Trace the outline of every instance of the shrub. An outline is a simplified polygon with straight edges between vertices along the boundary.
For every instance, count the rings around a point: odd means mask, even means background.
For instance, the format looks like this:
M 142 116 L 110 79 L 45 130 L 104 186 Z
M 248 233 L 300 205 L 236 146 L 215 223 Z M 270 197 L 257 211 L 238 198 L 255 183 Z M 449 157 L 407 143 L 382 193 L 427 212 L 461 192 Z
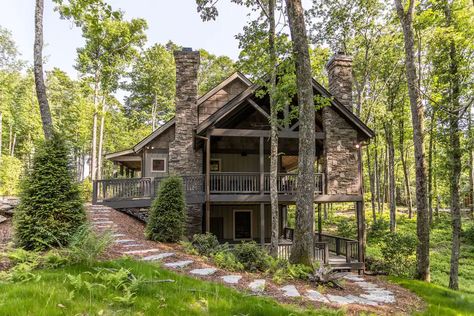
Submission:
M 34 157 L 32 169 L 21 185 L 20 204 L 16 209 L 14 215 L 15 237 L 18 245 L 26 249 L 42 249 L 59 246 L 66 246 L 79 227 L 84 223 L 86 218 L 79 187 L 74 179 L 69 162 L 68 150 L 63 139 L 55 133 L 51 140 L 44 141 L 39 147 Z
M 194 235 L 192 240 L 192 244 L 194 248 L 200 255 L 209 256 L 213 254 L 215 252 L 219 251 L 220 245 L 218 241 L 216 236 L 211 233 L 206 233 L 204 234 L 196 234 Z
M 100 257 L 106 250 L 110 245 L 113 239 L 111 234 L 109 233 L 99 235 L 88 225 L 82 225 L 73 237 L 71 241 L 70 246 L 67 250 L 67 255 L 70 262 L 75 263 L 82 263 L 90 265 Z
M 18 193 L 19 180 L 21 175 L 22 169 L 22 163 L 18 158 L 10 156 L 4 155 L 1 157 L 0 170 L 0 195 L 10 196 L 19 194 Z
M 462 232 L 462 236 L 469 244 L 474 245 L 474 224 L 467 228 L 467 229 Z
M 244 270 L 244 268 L 243 264 L 239 262 L 233 252 L 232 252 L 228 250 L 222 250 L 214 253 L 212 256 L 213 261 L 217 267 L 228 270 L 229 271 L 240 271 Z
M 377 238 L 381 237 L 386 234 L 389 228 L 390 224 L 386 219 L 381 218 L 372 224 L 372 225 L 369 230 L 368 234 L 370 238 Z
M 417 241 L 416 237 L 410 234 L 390 233 L 384 237 L 381 247 L 381 254 L 384 259 L 386 272 L 392 275 L 406 277 L 413 277 L 415 269 L 416 257 L 416 249 Z
M 355 220 L 350 218 L 342 217 L 341 217 L 337 220 L 336 224 L 337 228 L 337 234 L 340 236 L 349 238 L 353 238 L 357 233 L 357 225 Z
M 313 270 L 313 268 L 302 264 L 290 264 L 287 260 L 281 259 L 277 259 L 271 258 L 269 261 L 271 266 L 267 272 L 272 273 L 272 279 L 275 283 L 280 284 L 286 281 L 291 280 L 298 279 L 303 280 L 307 280 L 310 274 Z
M 146 230 L 146 237 L 152 240 L 166 242 L 176 242 L 183 236 L 186 222 L 186 210 L 182 178 L 171 176 L 162 181 L 156 198 L 152 204 Z
M 80 184 L 81 194 L 81 195 L 84 201 L 90 202 L 92 199 L 92 182 L 89 177 L 83 180 L 84 181 Z
M 266 271 L 270 266 L 270 262 L 271 258 L 265 250 L 259 245 L 254 241 L 248 242 L 242 242 L 236 245 L 233 251 L 235 256 L 240 263 L 244 266 L 245 270 L 250 271 Z

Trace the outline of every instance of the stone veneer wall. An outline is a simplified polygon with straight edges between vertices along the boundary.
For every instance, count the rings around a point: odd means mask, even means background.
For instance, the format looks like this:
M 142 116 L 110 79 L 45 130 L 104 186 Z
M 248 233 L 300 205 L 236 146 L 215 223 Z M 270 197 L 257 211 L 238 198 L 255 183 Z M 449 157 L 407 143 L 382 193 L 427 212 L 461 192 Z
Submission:
M 357 195 L 361 194 L 359 168 L 360 164 L 357 145 L 358 143 L 357 131 L 331 107 L 326 107 L 322 109 L 323 127 L 326 137 L 324 144 L 326 182 L 327 194 L 344 194 Z M 333 56 L 327 65 L 329 81 L 329 91 L 345 106 L 352 111 L 352 61 L 351 57 L 338 53 Z
M 198 123 L 197 100 L 197 93 L 198 85 L 197 78 L 200 59 L 199 52 L 188 49 L 174 52 L 176 67 L 176 91 L 175 138 L 170 144 L 168 165 L 170 174 L 185 175 L 191 175 L 202 174 L 202 150 L 195 150 L 194 145 L 194 130 Z M 202 231 L 202 204 L 187 204 L 188 226 L 187 232 L 189 237 Z

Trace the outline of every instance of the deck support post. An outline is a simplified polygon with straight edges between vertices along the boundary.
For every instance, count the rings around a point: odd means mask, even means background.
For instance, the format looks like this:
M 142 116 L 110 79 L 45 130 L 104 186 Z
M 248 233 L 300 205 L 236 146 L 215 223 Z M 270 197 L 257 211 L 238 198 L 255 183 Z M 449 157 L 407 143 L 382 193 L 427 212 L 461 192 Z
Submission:
M 263 247 L 265 243 L 265 205 L 264 203 L 260 203 L 260 242 L 262 246 Z
M 318 214 L 318 241 L 321 242 L 322 240 L 322 235 L 321 237 L 322 231 L 322 224 L 321 207 L 321 203 L 319 203 L 317 204 Z
M 265 138 L 261 137 L 259 139 L 259 162 L 260 182 L 260 194 L 264 194 L 264 139 Z
M 206 199 L 205 204 L 205 208 L 206 232 L 210 232 L 210 211 L 211 213 L 210 206 L 210 172 L 211 150 L 211 137 L 210 133 L 207 134 L 206 147 L 206 168 L 205 199 Z
M 355 203 L 356 209 L 357 220 L 358 236 L 358 261 L 362 263 L 366 262 L 365 261 L 364 255 L 365 247 L 365 216 L 363 208 L 363 202 L 359 201 Z

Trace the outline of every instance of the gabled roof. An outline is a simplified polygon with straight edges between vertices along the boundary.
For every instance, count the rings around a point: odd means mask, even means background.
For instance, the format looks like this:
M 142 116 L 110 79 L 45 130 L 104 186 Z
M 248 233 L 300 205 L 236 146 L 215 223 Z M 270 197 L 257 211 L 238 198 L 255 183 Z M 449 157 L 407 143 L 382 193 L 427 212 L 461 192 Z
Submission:
M 122 156 L 127 155 L 133 154 L 135 153 L 132 149 L 129 149 L 125 150 L 119 151 L 112 153 L 106 154 L 105 157 L 107 159 L 111 159 Z
M 165 131 L 170 127 L 175 124 L 175 119 L 174 117 L 168 121 L 164 124 L 155 130 L 136 145 L 133 147 L 133 151 L 136 152 L 140 151 L 140 150 L 150 142 L 154 140 L 154 139 Z
M 198 125 L 196 131 L 199 135 L 212 125 L 213 125 L 222 119 L 229 113 L 242 104 L 257 90 L 262 87 L 259 85 L 253 84 L 234 98 L 205 120 Z M 322 86 L 314 79 L 312 81 L 314 89 L 319 92 L 322 96 L 330 98 L 331 107 L 332 105 L 341 116 L 347 120 L 357 128 L 361 132 L 369 138 L 375 137 L 375 133 L 353 113 L 348 109 L 338 100 L 334 97 Z
M 197 106 L 204 102 L 208 99 L 226 86 L 230 83 L 237 79 L 238 79 L 248 86 L 252 85 L 252 83 L 245 75 L 238 71 L 232 74 L 221 82 L 216 86 L 202 96 L 199 97 L 197 101 Z

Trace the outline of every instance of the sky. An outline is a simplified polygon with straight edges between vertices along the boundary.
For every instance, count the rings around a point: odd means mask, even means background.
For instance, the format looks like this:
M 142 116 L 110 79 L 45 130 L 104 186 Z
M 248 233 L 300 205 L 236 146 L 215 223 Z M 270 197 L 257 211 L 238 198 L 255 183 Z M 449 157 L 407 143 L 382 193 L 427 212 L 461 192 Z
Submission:
M 114 9 L 120 8 L 125 14 L 126 19 L 137 18 L 144 18 L 148 23 L 147 35 L 148 39 L 147 47 L 157 43 L 165 43 L 171 40 L 179 45 L 196 49 L 202 48 L 216 55 L 226 55 L 235 60 L 238 56 L 238 42 L 234 36 L 240 32 L 247 19 L 247 9 L 232 3 L 218 3 L 219 15 L 216 21 L 203 22 L 197 12 L 195 0 L 108 0 Z M 44 49 L 43 53 L 46 61 L 45 68 L 47 70 L 57 67 L 65 71 L 71 76 L 77 78 L 77 73 L 74 68 L 77 48 L 84 44 L 80 30 L 68 21 L 61 20 L 58 13 L 54 11 L 54 5 L 51 0 L 44 0 L 45 4 L 44 15 Z M 0 26 L 8 29 L 12 34 L 22 58 L 32 64 L 33 58 L 34 24 L 34 16 L 35 0 L 0 0 Z

